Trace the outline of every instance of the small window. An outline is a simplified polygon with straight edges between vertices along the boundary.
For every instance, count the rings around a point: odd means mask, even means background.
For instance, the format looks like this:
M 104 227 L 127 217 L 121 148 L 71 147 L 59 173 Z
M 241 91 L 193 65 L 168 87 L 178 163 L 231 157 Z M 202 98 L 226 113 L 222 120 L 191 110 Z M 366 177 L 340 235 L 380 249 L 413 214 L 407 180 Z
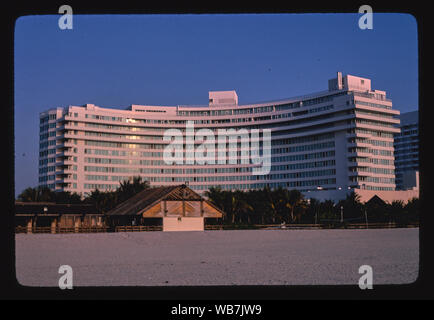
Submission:
M 361 80 L 361 84 L 364 84 L 364 80 Z

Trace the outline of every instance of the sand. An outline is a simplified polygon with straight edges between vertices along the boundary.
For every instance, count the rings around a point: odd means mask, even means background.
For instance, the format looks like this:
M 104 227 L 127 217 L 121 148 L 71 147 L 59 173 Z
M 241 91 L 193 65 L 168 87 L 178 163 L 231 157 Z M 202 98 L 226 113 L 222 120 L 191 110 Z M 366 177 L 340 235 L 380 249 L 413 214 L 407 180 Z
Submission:
M 61 276 L 58 272 L 60 265 L 71 265 L 73 272 L 73 286 L 165 286 L 180 285 L 184 286 L 235 285 L 327 285 L 346 284 L 357 285 L 360 277 L 358 270 L 361 265 L 369 265 L 373 268 L 374 284 L 405 284 L 414 282 L 418 277 L 419 257 L 419 228 L 403 229 L 345 230 L 258 230 L 186 232 L 142 232 L 83 234 L 16 234 L 16 269 L 18 282 L 25 286 L 56 287 Z

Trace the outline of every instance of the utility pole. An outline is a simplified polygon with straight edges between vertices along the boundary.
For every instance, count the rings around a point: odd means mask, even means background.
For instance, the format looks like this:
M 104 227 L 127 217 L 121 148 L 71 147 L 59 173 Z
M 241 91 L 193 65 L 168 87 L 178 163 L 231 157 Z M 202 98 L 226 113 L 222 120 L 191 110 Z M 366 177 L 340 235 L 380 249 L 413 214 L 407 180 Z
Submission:
M 368 230 L 368 221 L 367 212 L 366 207 L 364 211 L 366 212 L 364 212 L 365 214 L 366 227 Z
M 341 223 L 343 223 L 343 208 L 344 210 L 343 206 L 340 207 L 341 211 Z

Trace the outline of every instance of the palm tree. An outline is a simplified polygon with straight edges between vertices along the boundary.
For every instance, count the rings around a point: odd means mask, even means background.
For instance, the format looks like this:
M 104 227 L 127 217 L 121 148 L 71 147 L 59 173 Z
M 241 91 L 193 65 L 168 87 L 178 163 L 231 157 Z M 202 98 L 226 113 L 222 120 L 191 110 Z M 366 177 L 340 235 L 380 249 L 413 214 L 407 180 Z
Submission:
M 232 206 L 233 218 L 232 223 L 236 222 L 235 221 L 235 216 L 239 217 L 238 218 L 239 223 L 243 222 L 242 221 L 242 217 L 245 217 L 247 214 L 247 220 L 251 220 L 249 218 L 249 213 L 253 211 L 253 207 L 244 199 L 244 194 L 243 192 L 238 190 L 233 193 L 232 194 Z
M 390 203 L 389 207 L 390 213 L 389 211 L 390 217 L 389 215 L 390 220 L 394 220 L 396 222 L 401 222 L 402 220 L 403 213 L 404 209 L 404 204 L 402 200 L 395 200 Z
M 143 190 L 150 188 L 149 182 L 147 180 L 143 180 L 142 177 L 138 176 L 134 177 L 133 178 L 133 182 L 132 184 L 134 192 L 137 193 Z
M 241 222 L 244 217 L 251 212 L 253 212 L 253 208 L 245 199 L 246 195 L 240 191 L 231 192 L 233 191 L 222 191 L 218 188 L 211 188 L 206 194 L 210 201 L 218 207 L 224 212 L 223 220 L 230 223 L 235 224 L 235 221 Z M 247 221 L 251 218 L 247 217 Z M 227 220 L 230 219 L 230 221 Z
M 315 223 L 318 223 L 319 213 L 320 215 L 321 202 L 318 200 L 314 198 L 311 198 L 309 201 L 307 211 L 308 219 L 311 221 L 315 221 Z
M 60 203 L 65 204 L 65 203 L 72 204 L 78 204 L 82 203 L 82 200 L 80 195 L 74 192 L 75 193 L 65 192 L 67 191 L 63 191 L 59 192 L 55 192 L 53 198 L 55 199 L 53 199 L 56 203 Z
M 55 202 L 56 197 L 56 193 L 50 189 L 46 187 L 38 187 L 34 188 L 27 188 L 16 198 L 20 201 L 27 202 Z
M 27 188 L 20 193 L 17 198 L 18 201 L 27 202 L 34 202 L 38 201 L 38 189 L 29 187 L 30 188 Z
M 225 210 L 225 196 L 221 188 L 219 187 L 213 187 L 211 188 L 205 192 L 205 196 L 207 197 L 209 201 L 221 210 L 223 211 L 223 215 L 222 220 L 226 222 L 227 216 L 227 214 Z
M 337 219 L 336 211 L 335 208 L 336 208 L 335 204 L 333 200 L 325 200 L 325 201 L 321 203 L 321 217 L 324 219 Z
M 306 202 L 305 204 L 304 198 L 300 191 L 296 189 L 294 189 L 287 192 L 286 191 L 285 197 L 286 207 L 289 208 L 291 220 L 291 222 L 295 222 L 296 219 L 295 212 L 297 208 L 299 212 L 298 219 L 300 219 L 300 217 L 306 207 Z
M 276 199 L 273 203 L 273 207 L 275 208 L 277 213 L 276 214 L 279 219 L 280 223 L 285 221 L 285 223 L 288 218 L 288 212 L 286 204 L 286 197 L 287 189 L 284 189 L 281 187 L 278 188 L 273 190 L 272 193 L 272 199 Z
M 346 217 L 350 217 L 355 218 L 359 218 L 363 216 L 363 206 L 360 200 L 360 195 L 356 193 L 353 190 L 346 198 L 343 202 L 342 204 L 344 208 Z
M 102 212 L 102 192 L 98 191 L 100 190 L 96 188 L 95 190 L 92 190 L 90 194 L 88 194 L 84 201 L 87 203 L 93 204 L 98 212 Z
M 411 222 L 419 222 L 420 202 L 419 198 L 412 198 L 412 199 L 408 201 L 404 208 L 408 216 L 408 221 Z
M 84 201 L 85 201 L 85 203 L 93 204 L 97 210 L 98 212 L 102 212 L 104 213 L 108 211 L 113 208 L 120 203 L 118 196 L 118 192 L 116 191 L 106 191 L 102 192 L 97 189 L 95 189 L 89 194 L 87 196 Z
M 274 198 L 273 193 L 271 190 L 267 185 L 265 188 L 264 186 L 263 193 L 264 193 L 267 200 L 268 206 L 271 212 L 272 218 L 272 222 L 274 223 L 276 222 L 276 218 L 279 216 L 278 211 L 278 200 L 275 200 L 275 196 Z
M 223 193 L 220 187 L 211 187 L 207 192 L 206 190 L 205 195 L 208 199 L 211 202 L 218 207 L 218 208 L 223 209 L 223 205 L 224 201 Z
M 228 211 L 230 212 L 231 216 L 231 223 L 234 224 L 235 222 L 236 215 L 239 204 L 240 199 L 239 199 L 231 192 L 229 192 L 228 195 L 228 202 L 229 206 Z
M 272 216 L 272 210 L 271 205 L 268 200 L 263 190 L 252 190 L 245 193 L 245 200 L 252 208 L 251 212 L 249 212 L 248 219 L 250 221 L 254 220 L 254 223 L 265 224 L 267 219 Z
M 149 188 L 149 182 L 145 180 L 142 180 L 142 177 L 138 176 L 134 177 L 133 176 L 132 183 L 131 180 L 125 180 L 120 182 L 120 185 L 117 191 L 119 199 L 121 202 L 126 200 L 133 196 L 137 193 L 141 191 Z

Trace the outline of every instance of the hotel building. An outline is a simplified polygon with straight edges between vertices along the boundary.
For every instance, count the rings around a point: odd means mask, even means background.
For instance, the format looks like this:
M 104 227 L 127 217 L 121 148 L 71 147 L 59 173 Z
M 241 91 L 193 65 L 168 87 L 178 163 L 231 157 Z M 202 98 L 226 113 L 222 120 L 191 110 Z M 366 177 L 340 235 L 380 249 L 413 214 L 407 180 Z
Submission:
M 400 117 L 400 132 L 395 135 L 394 148 L 395 148 L 396 188 L 399 190 L 406 190 L 415 188 L 419 189 L 419 140 L 418 117 L 418 111 L 414 111 L 401 114 Z
M 47 186 L 54 190 L 76 192 L 84 195 L 97 188 L 101 190 L 115 190 L 121 181 L 139 175 L 153 186 L 178 185 L 187 181 L 190 188 L 201 193 L 212 187 L 220 186 L 224 190 L 246 190 L 266 187 L 297 189 L 303 192 L 328 191 L 346 191 L 356 189 L 395 191 L 394 134 L 399 133 L 399 111 L 392 109 L 392 101 L 386 98 L 386 91 L 371 90 L 371 80 L 338 72 L 336 78 L 329 80 L 328 90 L 290 99 L 243 105 L 238 105 L 238 97 L 235 91 L 209 92 L 209 104 L 204 106 L 163 106 L 133 105 L 125 109 L 102 108 L 91 104 L 51 109 L 40 114 L 39 186 Z M 195 131 L 206 127 L 216 133 L 220 129 L 271 130 L 271 171 L 263 175 L 253 174 L 254 162 L 244 163 L 239 158 L 237 164 L 167 164 L 163 158 L 165 147 L 170 143 L 162 138 L 167 129 L 179 129 L 185 135 L 187 123 L 193 123 Z M 238 143 L 234 151 L 238 155 L 242 155 L 242 145 Z M 193 141 L 198 145 L 204 141 Z

